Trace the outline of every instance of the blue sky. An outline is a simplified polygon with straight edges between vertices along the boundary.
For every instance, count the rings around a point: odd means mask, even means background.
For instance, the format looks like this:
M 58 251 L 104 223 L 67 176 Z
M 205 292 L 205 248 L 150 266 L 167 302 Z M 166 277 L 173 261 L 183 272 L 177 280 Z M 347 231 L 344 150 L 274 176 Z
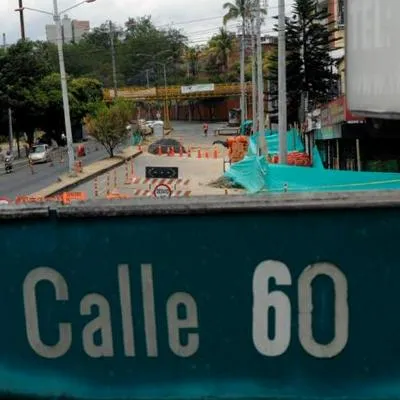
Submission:
M 125 0 L 96 0 L 96 3 L 85 4 L 68 13 L 71 19 L 90 20 L 91 26 L 95 26 L 106 20 L 110 19 L 122 25 L 128 16 L 136 17 L 151 14 L 156 25 L 161 26 L 168 24 L 175 24 L 187 34 L 192 44 L 197 44 L 203 42 L 211 35 L 216 32 L 221 24 L 221 18 L 223 14 L 222 5 L 225 1 L 217 0 L 147 0 L 143 1 Z M 18 7 L 18 0 L 0 0 L 0 21 L 1 33 L 7 33 L 7 42 L 12 43 L 19 39 L 19 18 L 14 9 Z M 51 22 L 51 16 L 45 15 L 29 11 L 25 11 L 26 35 L 31 39 L 45 39 L 45 25 Z M 51 11 L 53 0 L 22 0 L 25 6 Z M 277 0 L 269 0 L 269 16 L 263 29 L 265 33 L 271 32 L 273 23 L 271 17 L 277 13 Z M 60 10 L 75 4 L 75 0 L 59 0 L 59 6 Z M 230 24 L 229 28 L 236 30 L 236 24 Z M 288 8 L 293 0 L 286 0 Z

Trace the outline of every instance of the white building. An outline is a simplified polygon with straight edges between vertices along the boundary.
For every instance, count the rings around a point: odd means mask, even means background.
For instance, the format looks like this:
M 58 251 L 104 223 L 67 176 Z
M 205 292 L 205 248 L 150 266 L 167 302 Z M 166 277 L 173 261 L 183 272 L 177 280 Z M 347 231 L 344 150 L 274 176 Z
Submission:
M 61 22 L 62 28 L 63 38 L 63 42 L 67 44 L 73 42 L 73 36 L 72 23 L 71 19 L 69 19 L 67 15 L 64 15 L 64 16 Z
M 45 28 L 46 30 L 46 37 L 48 42 L 53 43 L 55 44 L 57 41 L 57 34 L 56 25 L 52 24 L 47 24 Z
M 90 23 L 89 21 L 85 21 L 73 20 L 72 23 L 72 28 L 73 40 L 76 44 L 77 43 L 81 40 L 84 35 L 90 31 Z
M 61 20 L 62 34 L 63 43 L 78 43 L 82 38 L 84 34 L 90 31 L 90 21 L 85 21 L 73 20 L 69 19 L 66 14 Z M 46 25 L 46 37 L 48 42 L 53 43 L 57 43 L 57 32 L 55 23 L 50 25 Z

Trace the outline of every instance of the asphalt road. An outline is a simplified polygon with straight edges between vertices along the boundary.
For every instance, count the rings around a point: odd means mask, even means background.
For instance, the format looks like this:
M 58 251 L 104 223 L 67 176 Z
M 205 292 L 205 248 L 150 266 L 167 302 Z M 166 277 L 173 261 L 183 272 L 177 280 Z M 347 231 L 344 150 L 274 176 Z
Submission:
M 221 146 L 212 146 L 215 140 L 225 140 L 226 138 L 221 136 L 219 137 L 214 136 L 214 129 L 224 127 L 224 124 L 210 124 L 209 135 L 205 137 L 202 130 L 202 123 L 196 122 L 180 122 L 174 121 L 172 124 L 174 128 L 173 132 L 168 138 L 180 140 L 183 145 L 186 149 L 192 148 L 193 154 L 191 159 L 184 158 L 180 158 L 177 153 L 176 157 L 157 156 L 145 153 L 137 157 L 133 160 L 134 176 L 144 178 L 145 176 L 145 170 L 147 166 L 179 167 L 179 178 L 190 181 L 189 185 L 182 188 L 180 187 L 176 190 L 189 190 L 194 195 L 215 194 L 215 192 L 204 186 L 209 182 L 217 179 L 223 175 L 223 159 L 221 154 L 225 149 Z M 126 166 L 123 165 L 106 174 L 99 176 L 97 180 L 97 188 L 99 197 L 104 198 L 107 191 L 107 187 L 111 189 L 117 188 L 120 193 L 127 194 L 131 196 L 142 196 L 142 191 L 138 195 L 136 191 L 149 189 L 149 184 L 140 184 L 125 185 Z M 75 188 L 74 191 L 81 191 L 86 192 L 89 198 L 94 198 L 94 181 L 89 181 Z M 210 156 L 209 160 L 204 159 L 204 149 L 208 150 L 217 147 L 220 153 L 218 160 L 212 159 L 212 152 L 209 151 Z M 203 159 L 197 160 L 197 149 L 203 149 Z M 128 173 L 130 176 L 131 170 L 131 162 L 128 165 Z
M 8 174 L 4 174 L 4 163 L 0 163 L 0 196 L 4 196 L 13 199 L 19 195 L 27 195 L 36 192 L 57 181 L 58 176 L 68 171 L 67 160 L 64 156 L 64 162 L 60 164 L 60 160 L 54 160 L 54 164 L 52 167 L 50 163 L 42 164 L 37 164 L 33 165 L 34 173 L 33 175 L 26 161 L 27 160 L 16 160 L 14 172 Z M 108 156 L 100 145 L 90 144 L 87 147 L 88 151 L 86 156 L 81 158 L 83 165 L 92 163 Z M 98 149 L 96 152 L 96 146 Z
M 33 175 L 25 160 L 15 161 L 16 167 L 13 173 L 4 175 L 4 163 L 0 162 L 0 197 L 3 196 L 13 199 L 19 195 L 27 195 L 36 192 L 57 181 L 58 176 L 67 172 L 67 164 L 65 156 L 64 163 L 55 160 L 53 167 L 49 163 L 33 165 L 35 173 Z M 213 129 L 225 126 L 224 123 L 209 124 L 209 133 L 208 137 L 204 137 L 202 130 L 202 123 L 196 122 L 179 122 L 173 121 L 174 130 L 170 137 L 177 139 L 181 139 L 185 146 L 202 147 L 210 147 L 215 139 L 224 140 L 224 137 L 218 137 L 213 136 Z M 97 145 L 93 142 L 87 142 L 85 145 L 88 150 L 87 155 L 82 159 L 83 165 L 92 163 L 108 156 L 101 145 Z M 145 158 L 141 157 L 139 163 L 147 164 Z M 138 164 L 139 171 L 143 166 Z M 98 150 L 94 150 L 97 146 Z

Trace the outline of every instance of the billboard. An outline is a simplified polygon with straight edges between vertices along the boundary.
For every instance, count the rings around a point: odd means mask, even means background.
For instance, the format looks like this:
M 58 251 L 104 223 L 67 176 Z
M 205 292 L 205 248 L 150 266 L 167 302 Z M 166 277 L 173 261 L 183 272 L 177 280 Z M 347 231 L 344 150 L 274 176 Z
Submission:
M 340 124 L 344 122 L 354 122 L 356 121 L 363 122 L 363 118 L 353 114 L 349 110 L 347 104 L 347 100 L 345 96 L 341 96 L 336 99 L 324 105 L 321 109 L 321 128 L 330 127 L 334 125 Z
M 0 218 L 2 237 L 0 244 L 3 272 L 0 282 L 0 314 L 2 318 L 0 333 L 0 395 L 24 395 L 98 400 L 102 399 L 193 400 L 206 399 L 323 399 L 336 400 L 399 399 L 400 295 L 398 284 L 400 277 L 398 243 L 400 232 L 400 208 L 360 208 L 359 197 L 356 209 L 311 209 L 303 196 L 301 211 L 293 205 L 279 211 L 273 199 L 270 208 L 221 214 L 222 204 L 214 215 L 207 206 L 201 215 L 188 213 L 187 204 L 178 216 L 165 207 L 165 215 L 129 215 L 128 209 L 110 207 L 109 214 L 94 218 L 79 218 L 80 211 L 71 214 L 70 208 L 54 210 L 44 219 L 14 220 Z M 92 216 L 100 211 L 94 206 Z M 236 231 L 236 236 L 226 234 Z
M 215 85 L 213 84 L 198 84 L 196 85 L 186 86 L 182 86 L 181 89 L 181 93 L 184 94 L 188 94 L 200 92 L 207 92 L 214 91 L 215 89 Z
M 398 16 L 400 12 L 400 0 L 353 0 L 346 2 L 346 92 L 348 100 L 349 108 L 354 113 L 371 117 L 400 119 L 400 25 L 398 21 Z

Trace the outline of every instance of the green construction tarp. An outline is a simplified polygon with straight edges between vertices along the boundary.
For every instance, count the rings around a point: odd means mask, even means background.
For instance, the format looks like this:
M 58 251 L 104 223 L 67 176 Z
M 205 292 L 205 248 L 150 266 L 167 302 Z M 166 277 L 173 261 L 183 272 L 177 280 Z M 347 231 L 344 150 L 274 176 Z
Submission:
M 400 189 L 400 173 L 370 172 L 361 172 L 324 169 L 318 150 L 314 147 L 313 156 L 313 167 L 305 167 L 276 164 L 268 164 L 265 157 L 257 156 L 257 147 L 258 133 L 250 138 L 248 155 L 241 161 L 231 165 L 225 176 L 243 187 L 250 193 L 256 193 L 261 191 L 276 192 L 321 192 L 344 191 L 387 190 Z M 293 130 L 288 132 L 288 151 L 304 151 L 304 147 L 297 132 Z M 269 154 L 277 154 L 279 141 L 276 132 L 266 131 L 266 137 Z

